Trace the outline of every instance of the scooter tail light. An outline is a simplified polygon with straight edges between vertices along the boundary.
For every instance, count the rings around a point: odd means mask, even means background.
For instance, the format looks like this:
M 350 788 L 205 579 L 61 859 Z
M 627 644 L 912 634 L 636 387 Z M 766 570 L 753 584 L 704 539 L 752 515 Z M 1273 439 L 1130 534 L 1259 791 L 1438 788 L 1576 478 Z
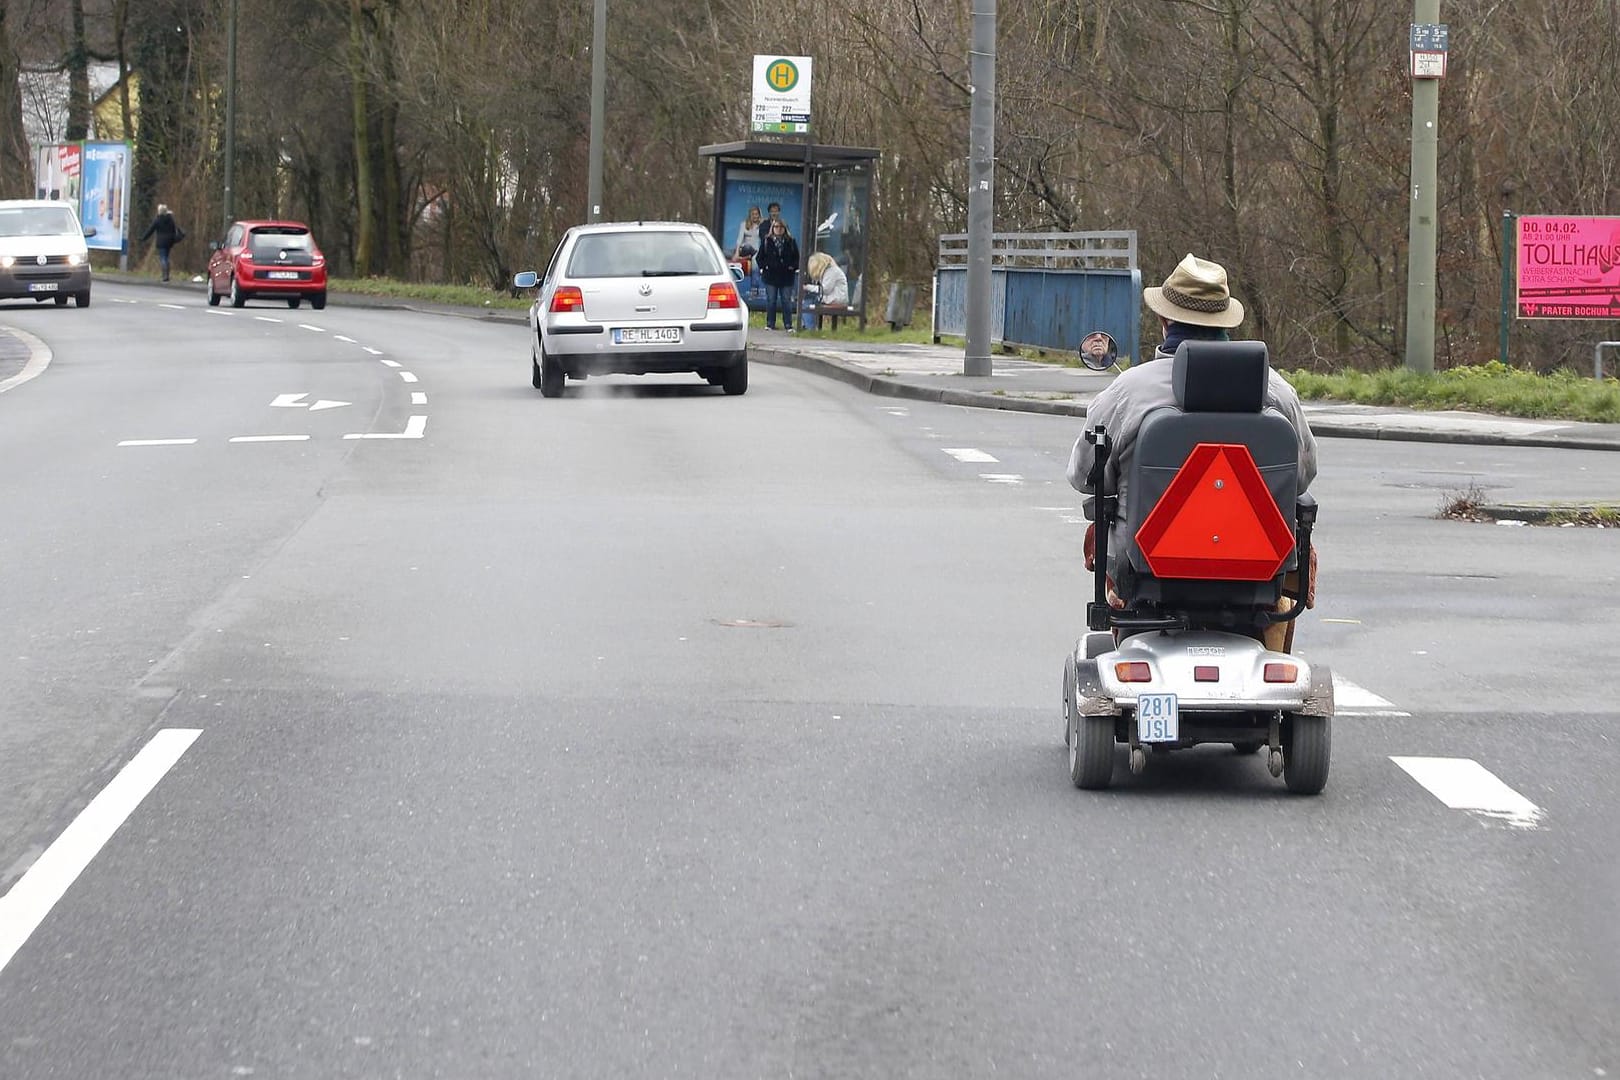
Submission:
M 577 286 L 559 286 L 552 297 L 548 310 L 553 313 L 583 312 L 584 301 L 582 291 Z
M 1211 665 L 1199 665 L 1194 667 L 1194 680 L 1198 682 L 1218 682 L 1220 677 L 1219 667 Z
M 707 305 L 709 309 L 736 309 L 740 307 L 740 298 L 734 285 L 730 283 L 716 283 L 710 285 Z
M 1263 673 L 1264 681 L 1268 683 L 1292 683 L 1298 680 L 1298 666 L 1291 663 L 1271 662 L 1264 665 Z
M 1152 682 L 1151 666 L 1145 662 L 1117 662 L 1115 666 L 1115 675 L 1119 681 L 1128 683 Z

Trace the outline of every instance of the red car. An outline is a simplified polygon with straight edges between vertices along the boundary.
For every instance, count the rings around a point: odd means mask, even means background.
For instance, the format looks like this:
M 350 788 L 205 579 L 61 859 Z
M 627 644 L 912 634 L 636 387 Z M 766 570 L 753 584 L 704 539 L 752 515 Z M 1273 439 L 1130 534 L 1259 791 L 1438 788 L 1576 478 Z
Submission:
M 223 240 L 212 243 L 207 273 L 207 301 L 214 307 L 227 295 L 232 306 L 241 308 L 250 297 L 285 299 L 289 308 L 297 308 L 305 298 L 316 311 L 325 308 L 327 293 L 326 260 L 314 241 L 309 227 L 298 221 L 234 221 Z

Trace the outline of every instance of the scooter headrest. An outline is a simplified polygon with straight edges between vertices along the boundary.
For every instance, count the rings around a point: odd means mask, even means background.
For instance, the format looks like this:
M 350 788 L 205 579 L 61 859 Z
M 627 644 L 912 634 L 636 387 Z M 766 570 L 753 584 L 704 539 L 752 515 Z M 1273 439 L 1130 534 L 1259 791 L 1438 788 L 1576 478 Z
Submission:
M 1179 345 L 1172 359 L 1172 388 L 1178 406 L 1185 412 L 1257 413 L 1263 408 L 1268 381 L 1268 352 L 1265 343 L 1257 341 L 1239 341 L 1186 340 Z

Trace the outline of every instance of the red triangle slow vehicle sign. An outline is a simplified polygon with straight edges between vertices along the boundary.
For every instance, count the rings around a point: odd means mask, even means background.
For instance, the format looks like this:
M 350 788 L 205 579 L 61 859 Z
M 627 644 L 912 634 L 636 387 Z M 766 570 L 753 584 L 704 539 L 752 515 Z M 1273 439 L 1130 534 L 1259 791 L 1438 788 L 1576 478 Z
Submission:
M 1248 448 L 1241 444 L 1198 443 L 1137 533 L 1136 540 L 1154 576 L 1169 579 L 1264 581 L 1275 577 L 1294 548 L 1294 535 L 1270 493 Z

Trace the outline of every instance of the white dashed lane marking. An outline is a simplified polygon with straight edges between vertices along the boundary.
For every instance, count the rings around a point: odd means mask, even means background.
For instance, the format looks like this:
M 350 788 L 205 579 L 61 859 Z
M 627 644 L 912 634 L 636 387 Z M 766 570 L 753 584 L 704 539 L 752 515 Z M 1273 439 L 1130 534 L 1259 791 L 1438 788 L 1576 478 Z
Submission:
M 403 365 L 396 361 L 388 359 L 384 359 L 379 362 L 391 368 L 399 368 Z M 367 350 L 370 351 L 375 352 L 375 350 Z
M 1533 828 L 1541 823 L 1544 811 L 1472 759 L 1392 756 L 1390 759 L 1449 808 L 1460 809 L 1506 822 L 1518 828 Z
M 140 439 L 124 440 L 118 443 L 118 446 L 140 447 L 145 446 L 166 446 L 195 444 L 198 440 L 194 438 L 172 438 L 170 439 Z
M 1333 677 L 1334 683 L 1335 711 L 1339 713 L 1349 712 L 1359 715 L 1397 717 L 1410 717 L 1411 713 L 1397 709 L 1392 702 L 1344 678 L 1335 672 Z
M 419 439 L 424 437 L 427 418 L 425 415 L 414 415 L 409 418 L 405 431 L 401 433 L 359 433 L 347 434 L 342 437 L 346 440 L 382 440 Z
M 418 381 L 417 376 L 410 372 L 406 371 L 399 371 L 398 373 L 401 379 L 407 383 L 415 383 Z
M 299 328 L 314 332 L 324 333 L 326 332 L 323 327 L 307 324 L 297 324 Z
M 261 321 L 273 323 L 280 323 L 284 320 L 274 317 L 261 316 L 253 316 L 257 321 Z
M 981 450 L 974 448 L 942 448 L 944 452 L 963 463 L 997 463 L 999 459 Z
M 1020 474 L 982 473 L 978 477 L 992 483 L 1011 485 L 1022 485 L 1025 479 Z
M 232 443 L 258 443 L 304 441 L 308 440 L 312 437 L 307 434 L 287 434 L 283 435 L 266 435 L 238 436 L 228 439 Z
M 158 732 L 90 802 L 0 900 L 0 971 L 6 966 L 81 873 L 202 732 L 195 729 L 165 729 Z
M 416 391 L 411 393 L 411 400 L 413 405 L 427 405 L 427 396 L 425 392 Z

